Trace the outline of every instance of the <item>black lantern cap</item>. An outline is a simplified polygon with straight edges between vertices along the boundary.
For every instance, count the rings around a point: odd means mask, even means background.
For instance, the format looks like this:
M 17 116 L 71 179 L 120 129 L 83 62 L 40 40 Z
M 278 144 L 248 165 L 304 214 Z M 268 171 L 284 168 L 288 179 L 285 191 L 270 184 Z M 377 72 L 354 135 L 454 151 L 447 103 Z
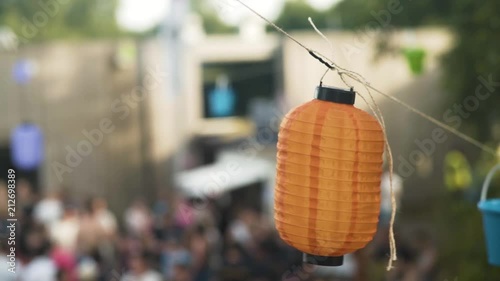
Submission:
M 305 253 L 303 255 L 303 262 L 315 265 L 324 266 L 339 266 L 343 265 L 344 256 L 331 257 L 327 256 L 322 256 L 312 255 Z
M 321 85 L 316 88 L 316 99 L 324 101 L 328 101 L 337 103 L 354 105 L 355 100 L 355 93 L 352 89 L 350 90 L 338 89 L 340 88 L 326 87 Z

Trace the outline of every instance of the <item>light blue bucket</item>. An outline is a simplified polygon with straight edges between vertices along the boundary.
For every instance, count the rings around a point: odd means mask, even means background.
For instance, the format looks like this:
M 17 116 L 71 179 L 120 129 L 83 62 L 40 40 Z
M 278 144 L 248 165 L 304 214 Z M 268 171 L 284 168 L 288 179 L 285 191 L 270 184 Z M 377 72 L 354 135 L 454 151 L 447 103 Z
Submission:
M 495 173 L 500 170 L 500 164 L 497 164 L 488 174 L 482 188 L 481 200 L 478 204 L 478 207 L 481 211 L 483 215 L 483 221 L 486 239 L 487 250 L 488 254 L 488 260 L 490 264 L 496 266 L 500 266 L 500 199 L 496 199 L 486 200 L 488 189 L 491 181 Z

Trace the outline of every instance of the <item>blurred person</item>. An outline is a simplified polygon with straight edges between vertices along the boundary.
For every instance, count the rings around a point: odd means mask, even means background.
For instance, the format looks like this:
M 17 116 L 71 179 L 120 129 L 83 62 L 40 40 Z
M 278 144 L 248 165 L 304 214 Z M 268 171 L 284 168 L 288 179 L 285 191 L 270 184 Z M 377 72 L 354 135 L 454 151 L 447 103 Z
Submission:
M 113 238 L 117 233 L 118 228 L 117 227 L 117 221 L 116 217 L 108 208 L 107 201 L 103 198 L 98 197 L 91 200 L 91 208 L 92 214 L 104 232 L 105 236 L 108 238 Z
M 155 236 L 157 239 L 167 241 L 171 239 L 180 239 L 183 233 L 183 228 L 179 226 L 175 223 L 175 218 L 170 214 L 168 214 L 163 216 L 161 223 L 156 225 L 154 230 Z
M 141 245 L 142 249 L 146 251 L 150 254 L 151 258 L 151 259 L 156 263 L 152 264 L 155 268 L 159 268 L 160 266 L 160 261 L 162 253 L 161 244 L 162 246 L 161 241 L 157 240 L 152 233 L 149 233 L 142 236 L 141 241 Z
M 251 274 L 251 265 L 244 251 L 243 247 L 237 244 L 233 244 L 226 248 L 223 255 L 223 263 L 222 267 L 219 272 L 219 281 L 246 281 L 250 278 Z
M 251 274 L 252 280 L 278 280 L 279 278 L 286 270 L 287 265 L 285 261 L 281 259 L 280 255 L 282 250 L 277 242 L 273 229 L 266 217 L 262 215 L 256 219 L 259 223 L 253 225 L 250 229 L 254 246 L 249 253 L 251 258 L 251 265 L 252 263 Z
M 147 206 L 143 199 L 136 199 L 132 204 L 125 212 L 124 220 L 125 224 L 128 234 L 137 237 L 144 235 L 151 232 L 153 224 L 153 218 L 150 211 Z
M 245 247 L 250 247 L 252 239 L 252 236 L 250 230 L 250 224 L 252 215 L 250 210 L 244 210 L 239 212 L 235 220 L 231 221 L 229 224 L 228 235 L 229 243 L 236 243 Z
M 223 248 L 223 242 L 220 230 L 216 227 L 216 223 L 214 214 L 215 210 L 212 212 L 206 212 L 211 216 L 209 219 L 208 215 L 202 222 L 203 228 L 204 228 L 203 233 L 204 232 L 203 236 L 206 242 L 207 252 L 207 265 L 209 270 L 209 274 L 212 276 L 215 271 L 222 261 L 221 253 Z
M 24 251 L 24 262 L 22 270 L 19 275 L 19 281 L 57 281 L 58 271 L 56 264 L 49 256 L 50 244 L 45 228 L 42 224 L 37 224 L 26 230 L 21 237 L 22 248 Z
M 130 257 L 131 256 L 141 252 L 143 249 L 143 247 L 139 238 L 126 236 L 119 239 L 118 244 L 118 248 L 120 260 L 121 261 L 123 265 L 125 265 Z
M 183 229 L 187 228 L 188 227 L 193 224 L 194 220 L 194 211 L 192 207 L 187 200 L 183 199 L 176 199 L 174 215 L 176 225 Z
M 97 280 L 105 280 L 112 271 L 115 261 L 113 240 L 110 234 L 111 234 L 109 227 L 106 232 L 103 222 L 102 224 L 96 211 L 96 205 L 95 198 L 87 201 L 86 207 L 81 215 L 80 224 L 80 228 L 78 234 L 78 251 L 81 260 L 83 258 L 93 260 L 98 267 L 98 275 Z
M 147 252 L 143 252 L 143 253 L 132 256 L 129 261 L 130 270 L 119 280 L 124 281 L 163 281 L 162 275 L 151 267 L 151 263 L 150 256 Z
M 75 254 L 63 248 L 57 246 L 52 249 L 50 256 L 56 265 L 58 270 L 57 280 L 72 281 L 78 281 L 78 273 L 77 262 Z
M 193 281 L 208 281 L 210 277 L 209 258 L 209 246 L 206 235 L 206 228 L 202 225 L 197 225 L 190 237 L 190 250 L 192 254 L 193 263 L 192 266 L 192 271 L 194 275 Z
M 98 265 L 95 260 L 90 257 L 84 257 L 79 260 L 78 265 L 78 280 L 83 281 L 95 281 L 98 279 L 99 275 L 99 269 Z M 115 281 L 115 279 L 112 280 Z
M 168 195 L 166 191 L 162 190 L 161 189 L 158 193 L 157 199 L 153 205 L 153 211 L 154 217 L 157 222 L 161 221 L 161 220 L 165 215 L 169 214 L 170 208 L 170 204 Z
M 41 223 L 48 227 L 53 223 L 59 220 L 62 216 L 64 212 L 63 204 L 59 192 L 51 191 L 34 206 L 33 215 L 34 218 L 37 223 Z
M 191 273 L 189 265 L 179 264 L 178 264 L 174 267 L 174 271 L 173 276 L 170 280 L 169 278 L 168 281 L 191 281 L 195 280 L 191 277 Z
M 187 266 L 192 264 L 192 258 L 191 254 L 185 246 L 181 241 L 174 239 L 170 239 L 164 243 L 163 249 L 161 255 L 161 271 L 169 280 L 174 278 L 175 274 L 175 270 L 174 270 L 177 265 L 183 265 Z
M 76 253 L 78 240 L 78 236 L 80 229 L 80 219 L 78 210 L 76 206 L 69 204 L 65 208 L 63 216 L 61 220 L 54 222 L 50 228 L 50 237 L 53 243 L 58 247 L 67 251 L 71 253 Z
M 78 212 L 75 205 L 67 204 L 65 208 L 63 216 L 61 220 L 53 223 L 50 227 L 49 232 L 50 237 L 53 247 L 50 256 L 55 263 L 59 271 L 58 280 L 73 281 L 78 281 L 77 260 L 77 246 L 80 223 Z
M 251 280 L 278 280 L 281 272 L 276 272 L 273 267 L 275 266 L 275 261 L 272 256 L 271 251 L 276 250 L 270 245 L 266 244 L 262 244 L 258 246 L 258 247 L 253 255 L 252 254 Z
M 97 220 L 93 214 L 92 209 L 91 202 L 89 201 L 84 209 L 80 219 L 80 225 L 78 235 L 78 252 L 84 256 L 90 256 L 96 258 L 98 251 L 98 247 L 100 240 L 105 234 L 105 232 L 102 226 Z
M 104 198 L 98 197 L 90 199 L 90 211 L 91 219 L 99 231 L 99 234 L 97 244 L 97 252 L 94 252 L 94 257 L 99 264 L 101 276 L 100 277 L 101 280 L 108 280 L 116 264 L 117 259 L 116 256 L 116 248 L 115 242 L 118 237 L 118 226 L 116 217 L 108 208 L 107 202 Z

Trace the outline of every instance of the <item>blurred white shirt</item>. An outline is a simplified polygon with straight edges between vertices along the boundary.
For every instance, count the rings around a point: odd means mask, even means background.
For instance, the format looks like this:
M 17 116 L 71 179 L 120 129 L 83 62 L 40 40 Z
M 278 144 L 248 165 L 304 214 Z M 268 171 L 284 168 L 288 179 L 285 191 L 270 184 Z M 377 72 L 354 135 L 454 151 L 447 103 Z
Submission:
M 151 216 L 144 210 L 134 207 L 130 207 L 132 208 L 127 209 L 125 213 L 125 221 L 127 229 L 130 233 L 135 235 L 139 235 L 143 233 L 148 230 L 151 225 Z
M 13 273 L 9 271 L 10 267 L 8 262 L 9 262 L 8 258 L 6 257 L 7 253 L 0 252 L 0 280 L 3 281 L 16 281 L 19 275 L 20 275 L 21 269 L 19 265 L 20 264 L 16 262 L 15 273 Z
M 117 222 L 116 218 L 113 213 L 112 213 L 108 210 L 100 210 L 96 216 L 96 218 L 99 224 L 107 235 L 111 235 L 116 234 L 117 230 Z
M 71 218 L 69 219 L 64 219 L 60 221 L 53 223 L 50 229 L 50 235 L 53 242 L 57 245 L 63 248 L 72 252 L 76 250 L 78 236 L 80 228 L 80 224 L 78 218 Z
M 64 211 L 62 203 L 58 199 L 52 198 L 42 199 L 34 208 L 34 217 L 36 221 L 45 225 L 49 225 L 59 220 L 62 216 Z
M 230 226 L 230 233 L 232 237 L 234 240 L 242 245 L 247 245 L 248 243 L 252 238 L 250 231 L 247 225 L 243 222 L 239 220 L 235 220 Z
M 33 260 L 29 263 L 25 265 L 19 275 L 19 281 L 57 281 L 57 268 L 54 262 L 48 257 L 42 256 L 43 257 L 38 257 Z

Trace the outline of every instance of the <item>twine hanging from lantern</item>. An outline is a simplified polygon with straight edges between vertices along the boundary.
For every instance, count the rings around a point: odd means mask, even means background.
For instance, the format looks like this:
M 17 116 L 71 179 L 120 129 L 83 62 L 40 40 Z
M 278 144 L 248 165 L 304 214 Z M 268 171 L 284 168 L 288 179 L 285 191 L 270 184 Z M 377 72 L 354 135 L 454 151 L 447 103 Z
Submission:
M 276 195 L 275 199 L 276 225 L 282 238 L 291 245 L 305 252 L 305 260 L 312 263 L 327 265 L 342 264 L 342 258 L 334 255 L 351 252 L 364 246 L 372 239 L 377 223 L 379 210 L 374 201 L 381 200 L 375 194 L 380 183 L 381 166 L 379 170 L 379 181 L 372 181 L 372 176 L 377 173 L 370 164 L 377 153 L 381 162 L 384 145 L 376 142 L 384 143 L 388 153 L 392 211 L 389 230 L 390 256 L 387 270 L 391 270 L 393 261 L 397 261 L 396 244 L 393 228 L 397 206 L 392 186 L 393 161 L 390 146 L 386 139 L 385 126 L 383 117 L 371 93 L 373 91 L 393 101 L 403 107 L 493 156 L 499 155 L 495 150 L 389 94 L 383 92 L 373 86 L 360 74 L 339 66 L 335 61 L 312 49 L 240 0 L 234 0 L 265 21 L 276 30 L 294 42 L 328 68 L 322 78 L 330 71 L 336 71 L 343 82 L 351 88 L 350 92 L 320 86 L 317 92 L 317 99 L 301 106 L 290 112 L 282 123 L 278 148 L 278 165 Z M 373 104 L 366 102 L 383 126 L 369 125 L 370 115 L 354 108 L 354 93 L 346 77 L 364 86 Z M 333 45 L 309 17 L 309 21 L 315 30 L 333 49 Z M 350 109 L 334 106 L 329 107 L 318 101 L 351 105 Z M 355 150 L 344 149 L 346 143 L 354 144 Z M 336 147 L 328 147 L 323 143 L 337 143 Z M 364 139 L 365 134 L 380 137 Z M 346 223 L 350 225 L 347 232 L 341 232 L 346 227 Z M 336 120 L 332 112 L 340 113 Z M 356 138 L 350 138 L 354 130 Z M 320 253 L 330 256 L 314 256 Z M 366 208 L 374 211 L 364 213 Z M 364 151 L 363 145 L 371 148 Z M 378 123 L 372 116 L 371 122 Z M 326 219 L 332 226 L 321 220 Z M 294 158 L 301 163 L 292 162 Z M 338 220 L 348 218 L 346 222 Z M 339 242 L 338 237 L 345 237 Z M 338 242 L 343 243 L 339 249 Z M 341 169 L 349 166 L 348 170 Z
M 290 245 L 304 253 L 304 261 L 320 265 L 341 265 L 345 254 L 350 253 L 362 248 L 372 240 L 377 228 L 380 206 L 380 187 L 385 139 L 383 131 L 378 121 L 371 115 L 354 107 L 355 92 L 320 86 L 316 90 L 316 99 L 299 106 L 288 113 L 282 122 L 279 134 L 277 158 L 277 175 L 275 191 L 275 222 L 281 238 Z

